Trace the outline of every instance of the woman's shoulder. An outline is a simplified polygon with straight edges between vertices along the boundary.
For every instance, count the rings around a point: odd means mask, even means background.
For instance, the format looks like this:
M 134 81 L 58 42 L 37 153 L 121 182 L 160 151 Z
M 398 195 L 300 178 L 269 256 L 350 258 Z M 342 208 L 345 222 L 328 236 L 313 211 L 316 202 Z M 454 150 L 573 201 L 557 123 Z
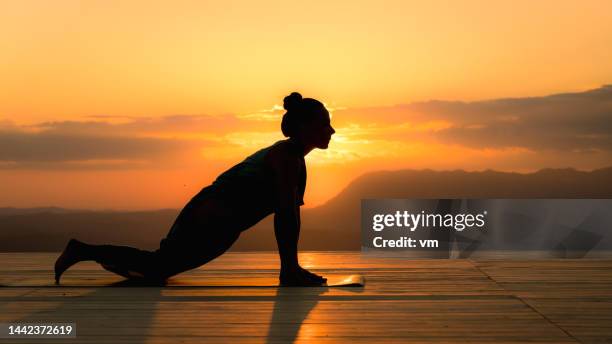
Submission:
M 296 153 L 294 144 L 288 139 L 284 140 L 281 140 L 272 145 L 266 155 L 265 160 L 266 165 L 273 167 L 285 166 L 283 167 L 292 166 L 299 166 L 303 164 L 303 156 Z

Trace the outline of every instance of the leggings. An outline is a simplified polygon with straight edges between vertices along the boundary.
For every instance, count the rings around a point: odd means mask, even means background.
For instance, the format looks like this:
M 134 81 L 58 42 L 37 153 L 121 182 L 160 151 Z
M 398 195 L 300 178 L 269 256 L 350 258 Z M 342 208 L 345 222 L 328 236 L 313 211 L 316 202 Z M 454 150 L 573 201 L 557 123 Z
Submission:
M 160 248 L 153 251 L 149 251 L 127 246 L 105 245 L 95 245 L 93 249 L 93 259 L 105 269 L 127 278 L 140 278 L 155 281 L 163 281 L 172 276 L 185 271 L 196 268 L 216 258 L 229 249 L 238 237 L 239 232 L 232 235 L 218 236 L 199 242 L 185 242 L 173 241 L 167 238 L 161 240 Z
M 107 270 L 128 278 L 141 278 L 154 281 L 163 281 L 172 276 L 185 271 L 196 268 L 216 258 L 228 250 L 240 235 L 240 231 L 233 231 L 218 225 L 220 223 L 207 223 L 204 228 L 197 226 L 203 231 L 198 231 L 190 225 L 181 224 L 185 216 L 179 215 L 168 236 L 160 241 L 160 247 L 154 251 L 143 250 L 127 246 L 105 245 L 97 245 L 93 246 L 91 258 L 100 264 Z
M 206 188 L 185 206 L 175 221 L 166 238 L 162 239 L 160 243 L 160 248 L 154 251 L 148 251 L 126 246 L 104 245 L 94 246 L 92 259 L 99 263 L 107 270 L 129 278 L 135 277 L 159 281 L 180 273 L 200 266 L 214 259 L 227 251 L 238 238 L 241 230 L 227 227 L 227 218 L 232 215 L 228 211 L 230 205 L 210 196 L 210 188 Z

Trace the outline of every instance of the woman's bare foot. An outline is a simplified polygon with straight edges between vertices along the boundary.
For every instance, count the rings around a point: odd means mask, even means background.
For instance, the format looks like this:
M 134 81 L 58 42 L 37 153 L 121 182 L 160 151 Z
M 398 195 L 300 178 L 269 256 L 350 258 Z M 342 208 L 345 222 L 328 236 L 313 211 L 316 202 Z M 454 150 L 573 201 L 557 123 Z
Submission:
M 311 272 L 301 267 L 299 268 L 301 269 L 303 274 L 304 274 L 310 279 L 317 281 L 321 283 L 326 283 L 328 279 L 321 276 Z
M 82 260 L 82 249 L 85 244 L 75 239 L 70 239 L 67 245 L 62 253 L 58 258 L 55 263 L 55 283 L 58 284 L 61 276 L 65 271 L 73 265 Z
M 327 279 L 312 273 L 298 266 L 294 267 L 281 269 L 279 277 L 281 287 L 282 286 L 322 286 L 326 283 Z

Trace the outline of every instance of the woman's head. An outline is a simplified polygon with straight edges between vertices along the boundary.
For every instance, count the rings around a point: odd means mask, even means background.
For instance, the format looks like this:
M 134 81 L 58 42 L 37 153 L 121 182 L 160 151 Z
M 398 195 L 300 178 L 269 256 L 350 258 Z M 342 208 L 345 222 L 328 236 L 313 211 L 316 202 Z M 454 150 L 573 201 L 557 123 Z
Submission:
M 294 138 L 299 140 L 305 144 L 313 146 L 317 148 L 326 149 L 335 130 L 331 127 L 329 113 L 322 103 L 317 100 L 310 98 L 303 98 L 298 92 L 294 92 L 284 98 L 283 107 L 287 111 L 282 118 L 281 129 L 284 136 Z

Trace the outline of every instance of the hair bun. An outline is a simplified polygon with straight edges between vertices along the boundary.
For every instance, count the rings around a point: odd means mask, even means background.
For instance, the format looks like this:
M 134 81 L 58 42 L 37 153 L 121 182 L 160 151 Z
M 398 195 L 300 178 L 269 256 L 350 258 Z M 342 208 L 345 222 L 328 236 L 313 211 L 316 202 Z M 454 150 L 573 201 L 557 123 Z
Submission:
M 285 97 L 283 103 L 283 105 L 284 109 L 288 111 L 292 109 L 296 109 L 300 104 L 302 100 L 302 97 L 300 93 L 296 92 L 292 92 L 290 95 Z

